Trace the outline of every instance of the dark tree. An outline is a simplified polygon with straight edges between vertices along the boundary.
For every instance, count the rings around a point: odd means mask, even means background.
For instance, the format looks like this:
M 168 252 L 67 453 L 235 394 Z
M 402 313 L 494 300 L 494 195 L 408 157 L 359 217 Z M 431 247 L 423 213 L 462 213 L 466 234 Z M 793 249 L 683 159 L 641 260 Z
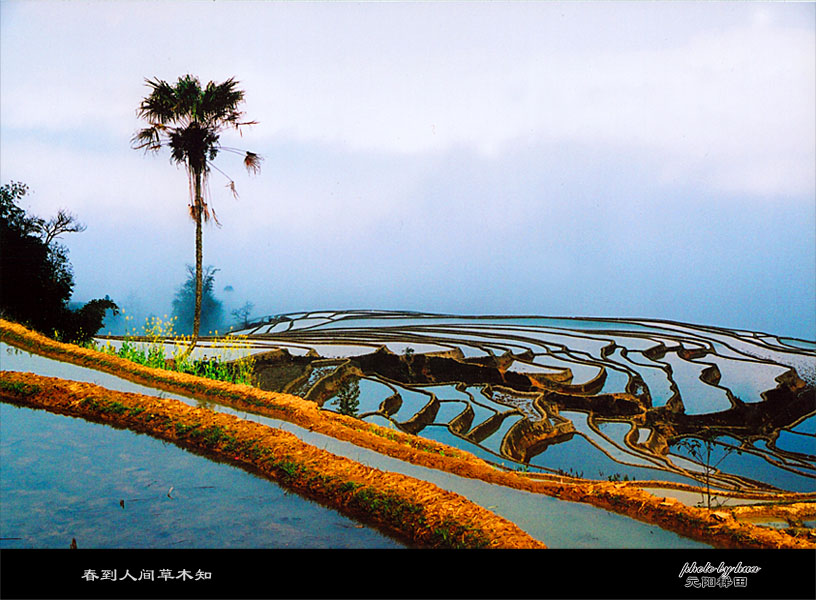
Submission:
M 193 332 L 196 307 L 196 270 L 188 265 L 188 277 L 178 290 L 172 304 L 173 314 L 177 319 L 176 328 L 181 332 Z M 200 324 L 204 331 L 216 330 L 221 324 L 223 317 L 223 309 L 222 302 L 213 295 L 214 283 L 214 277 L 219 270 L 208 265 L 203 271 L 200 316 Z
M 58 214 L 47 222 L 40 220 L 39 227 L 41 235 L 45 244 L 50 246 L 54 240 L 64 233 L 80 232 L 85 231 L 87 227 L 78 221 L 76 217 L 71 213 L 64 209 L 59 209 Z
M 106 309 L 116 310 L 116 305 L 109 299 L 92 301 L 77 312 L 69 310 L 68 303 L 74 286 L 72 269 L 64 246 L 55 242 L 57 235 L 70 231 L 81 231 L 84 226 L 80 226 L 69 212 L 62 211 L 44 227 L 47 223 L 38 217 L 28 215 L 18 204 L 28 191 L 28 186 L 18 182 L 11 182 L 0 187 L 0 316 L 25 324 L 47 335 L 56 336 L 69 341 L 86 341 L 100 329 Z
M 25 210 L 16 205 L 28 192 L 28 187 L 25 183 L 11 181 L 0 188 L 0 217 L 6 225 L 8 227 L 19 232 L 24 235 L 37 235 L 39 228 L 39 223 L 41 220 L 26 214 Z
M 344 379 L 341 384 L 336 398 L 334 402 L 338 407 L 338 412 L 348 416 L 356 417 L 359 409 L 359 400 L 360 392 L 358 379 Z
M 717 472 L 718 465 L 733 452 L 741 455 L 742 451 L 717 441 L 717 431 L 707 427 L 698 433 L 699 438 L 693 437 L 682 439 L 674 443 L 678 448 L 685 449 L 693 459 L 703 467 L 703 482 L 705 486 L 701 504 L 705 503 L 709 511 L 712 509 L 711 477 Z M 716 446 L 721 446 L 723 452 L 719 459 L 714 460 Z
M 76 311 L 68 311 L 63 326 L 63 335 L 66 339 L 81 342 L 90 340 L 98 331 L 101 327 L 107 311 L 111 310 L 114 315 L 118 314 L 118 306 L 107 296 L 103 299 L 95 299 L 88 302 Z
M 249 324 L 249 318 L 251 314 L 254 307 L 254 303 L 247 302 L 239 308 L 232 310 L 231 313 L 235 320 L 235 323 L 243 327 L 247 327 Z

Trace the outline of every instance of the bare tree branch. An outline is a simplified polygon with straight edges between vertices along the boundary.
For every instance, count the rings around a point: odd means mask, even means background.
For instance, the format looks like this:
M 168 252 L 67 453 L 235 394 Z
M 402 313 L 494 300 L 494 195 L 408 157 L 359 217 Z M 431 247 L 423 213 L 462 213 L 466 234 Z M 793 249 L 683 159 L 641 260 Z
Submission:
M 57 215 L 46 222 L 39 219 L 38 228 L 45 244 L 49 247 L 56 238 L 65 233 L 81 232 L 86 230 L 86 225 L 78 221 L 76 216 L 64 209 L 59 209 Z

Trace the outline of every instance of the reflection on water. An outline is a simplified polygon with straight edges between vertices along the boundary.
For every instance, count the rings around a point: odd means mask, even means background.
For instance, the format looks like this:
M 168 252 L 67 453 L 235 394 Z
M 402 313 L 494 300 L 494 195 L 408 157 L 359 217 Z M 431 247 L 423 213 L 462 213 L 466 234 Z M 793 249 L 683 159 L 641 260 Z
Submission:
M 3 467 L 0 482 L 0 548 L 68 548 L 73 537 L 80 548 L 400 548 L 400 544 L 376 531 L 361 526 L 334 511 L 286 491 L 274 483 L 226 464 L 218 463 L 150 437 L 77 419 L 0 403 L 0 461 Z
M 472 501 L 514 522 L 525 531 L 553 548 L 641 548 L 706 547 L 706 545 L 653 526 L 595 507 L 495 485 L 408 463 L 281 421 L 213 404 L 211 409 L 289 431 L 304 441 L 333 453 L 379 469 L 400 473 L 434 483 L 443 488 L 463 495 Z M 19 351 L 0 343 L 0 354 L 3 370 L 32 371 L 38 374 L 95 383 L 111 389 L 172 397 L 192 405 L 201 404 L 200 401 L 143 387 L 113 375 Z M 463 443 L 464 438 L 454 435 L 446 425 L 432 425 L 422 429 L 422 434 L 454 446 Z M 364 419 L 389 427 L 396 427 L 395 423 L 377 412 L 367 414 Z M 428 399 L 432 390 L 446 396 L 452 393 L 448 385 L 413 393 Z M 477 444 L 468 447 L 484 459 L 495 457 L 495 453 Z M 366 546 L 387 545 L 391 540 L 375 538 L 373 542 L 365 542 Z M 459 399 L 472 398 L 475 390 L 462 390 Z M 6 545 L 19 546 L 22 540 L 5 540 Z M 14 444 L 15 451 L 22 455 L 23 447 Z M 237 516 L 243 508 L 237 507 L 231 511 Z M 124 498 L 124 494 L 117 492 L 109 495 Z M 396 388 L 384 386 L 390 395 Z M 63 417 L 58 422 L 79 420 Z M 33 457 L 42 458 L 35 447 Z M 231 506 L 214 499 L 218 506 Z M 5 525 L 1 525 L 0 532 L 5 536 Z M 165 448 L 176 449 L 159 442 Z M 175 488 L 170 495 L 177 496 Z M 364 379 L 361 383 L 374 383 Z
M 701 473 L 709 471 L 714 486 L 746 490 L 779 489 L 816 492 L 816 353 L 813 342 L 758 333 L 651 320 L 526 317 L 468 317 L 380 311 L 322 312 L 269 317 L 244 331 L 251 345 L 266 349 L 275 344 L 303 348 L 342 347 L 355 349 L 329 371 L 315 378 L 359 380 L 359 416 L 462 447 L 499 464 L 558 472 L 583 472 L 586 477 L 701 481 Z M 731 456 L 714 469 L 676 450 L 684 440 L 712 437 L 720 447 L 735 446 Z M 316 380 L 308 396 L 328 409 L 337 410 L 337 395 Z M 621 429 L 602 431 L 609 421 L 621 422 Z M 443 384 L 458 393 L 441 392 Z

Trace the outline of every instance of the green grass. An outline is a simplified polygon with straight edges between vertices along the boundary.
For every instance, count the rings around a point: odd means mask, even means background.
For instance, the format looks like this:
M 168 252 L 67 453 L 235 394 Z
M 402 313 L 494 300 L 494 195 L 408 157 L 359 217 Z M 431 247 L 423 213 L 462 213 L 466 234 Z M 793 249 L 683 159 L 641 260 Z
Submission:
M 144 334 L 150 340 L 147 345 L 136 343 L 133 338 L 136 332 L 126 335 L 118 350 L 109 344 L 99 346 L 92 342 L 85 347 L 119 357 L 144 366 L 161 369 L 167 369 L 215 380 L 251 386 L 255 360 L 251 355 L 232 361 L 223 360 L 223 357 L 192 360 L 185 355 L 184 348 L 188 342 L 174 334 L 172 322 L 164 322 L 158 319 L 145 323 Z M 243 341 L 228 336 L 215 341 L 215 349 L 220 352 L 242 348 Z M 176 351 L 172 361 L 166 355 L 165 342 L 167 338 L 175 340 Z
M 483 532 L 473 527 L 463 525 L 458 523 L 449 517 L 447 517 L 440 526 L 433 530 L 436 545 L 455 548 L 483 548 L 488 546 L 490 540 Z
M 89 396 L 80 401 L 83 407 L 102 413 L 117 415 L 129 414 L 130 415 L 139 414 L 145 410 L 144 408 L 134 409 L 129 407 L 117 401 L 111 401 Z
M 196 428 L 200 427 L 200 423 L 196 423 L 191 425 L 185 425 L 181 423 L 175 423 L 176 436 L 183 437 L 187 435 Z
M 351 482 L 345 482 L 339 485 L 339 490 L 351 494 L 349 505 L 365 512 L 378 514 L 390 522 L 408 525 L 413 521 L 418 528 L 427 528 L 426 520 L 422 506 L 402 498 L 395 494 L 378 490 L 374 488 Z M 461 548 L 486 548 L 491 540 L 479 529 L 459 523 L 451 517 L 446 517 L 441 524 L 430 531 L 431 537 L 426 543 L 434 547 Z
M 128 407 L 116 401 L 109 401 L 105 407 L 105 411 L 114 414 L 119 415 L 123 414 L 128 411 Z
M 41 388 L 37 385 L 20 382 L 14 382 L 0 381 L 0 390 L 18 396 L 27 397 L 40 392 Z
M 381 515 L 391 522 L 404 523 L 412 518 L 422 521 L 422 507 L 406 500 L 392 493 L 380 491 L 370 486 L 356 488 L 353 492 L 350 501 L 350 505 L 356 508 Z

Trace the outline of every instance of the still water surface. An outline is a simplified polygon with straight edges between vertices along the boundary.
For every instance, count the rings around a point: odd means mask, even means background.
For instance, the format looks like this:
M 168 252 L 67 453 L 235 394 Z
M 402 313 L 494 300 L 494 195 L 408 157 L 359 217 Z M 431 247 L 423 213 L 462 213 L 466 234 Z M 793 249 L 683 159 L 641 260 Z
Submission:
M 3 465 L 0 480 L 0 548 L 67 548 L 74 537 L 79 548 L 397 548 L 401 544 L 330 509 L 282 489 L 276 484 L 229 465 L 211 460 L 148 436 L 39 410 L 0 404 L 0 461 Z
M 529 534 L 553 548 L 687 548 L 708 546 L 669 531 L 591 506 L 498 486 L 411 464 L 287 423 L 211 404 L 212 409 L 271 425 L 292 432 L 305 442 L 370 466 L 411 476 L 434 483 L 442 488 L 461 494 L 476 503 L 514 522 Z M 96 383 L 112 389 L 166 396 L 175 396 L 132 383 L 112 375 L 30 354 L 0 344 L 0 367 L 5 370 L 28 371 L 43 375 Z M 31 463 L 52 461 L 60 451 L 60 442 L 50 445 L 44 443 L 34 443 L 28 448 L 18 447 L 13 452 Z M 227 465 L 217 464 L 156 440 L 127 431 L 110 430 L 115 433 L 152 442 L 164 449 L 190 456 L 219 469 L 230 469 L 257 480 L 259 479 Z M 230 522 L 244 521 L 243 508 L 235 508 L 217 499 L 212 499 L 207 512 L 209 518 L 218 518 L 221 512 L 230 512 Z M 91 479 L 74 492 L 86 502 L 100 495 L 96 488 L 98 479 Z M 360 545 L 330 547 L 386 547 L 395 543 L 371 531 L 377 536 L 360 541 Z M 27 409 L 17 409 L 105 429 L 109 429 L 104 426 Z M 7 452 L 5 418 L 3 413 L 2 451 L 3 465 L 2 480 L 6 480 L 5 457 Z M 112 511 L 122 510 L 118 503 L 124 494 L 117 492 L 112 495 Z M 25 518 L 25 490 L 21 490 L 23 497 L 16 512 L 20 518 Z M 53 469 L 43 475 L 42 487 L 49 488 L 48 477 L 61 475 Z M 166 478 L 161 480 L 164 489 L 157 498 L 164 498 L 172 482 Z M 17 536 L 3 524 L 0 528 L 3 537 Z M 212 547 L 231 547 L 228 541 L 218 541 Z M 261 502 L 255 495 L 248 505 L 256 508 Z M 113 443 L 108 450 L 113 454 L 122 454 Z M 5 493 L 3 489 L 3 520 L 5 524 Z M 246 547 L 275 547 L 251 543 Z M 64 547 L 62 531 L 57 547 Z M 323 517 L 317 515 L 311 519 L 318 524 Z M 266 480 L 258 480 L 276 488 L 281 495 L 281 490 Z M 195 400 L 177 397 L 189 403 L 196 404 Z M 229 496 L 230 486 L 224 486 L 225 495 Z M 364 531 L 355 527 L 352 536 Z M 44 434 L 39 441 L 48 440 L 48 435 Z M 345 531 L 350 527 L 339 525 L 340 530 Z M 4 411 L 12 406 L 0 405 Z M 102 454 L 97 460 L 108 460 Z M 5 542 L 17 544 L 21 541 Z

